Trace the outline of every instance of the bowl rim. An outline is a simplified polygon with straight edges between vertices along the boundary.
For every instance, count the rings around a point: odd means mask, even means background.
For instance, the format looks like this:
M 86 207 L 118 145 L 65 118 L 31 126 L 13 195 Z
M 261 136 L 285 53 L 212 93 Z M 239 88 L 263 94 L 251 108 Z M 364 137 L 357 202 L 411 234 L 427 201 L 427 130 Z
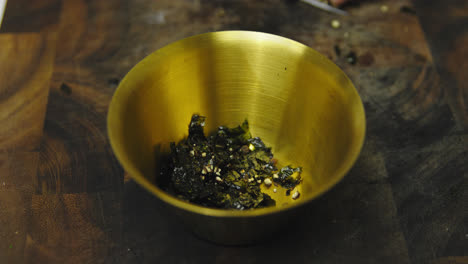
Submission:
M 366 133 L 366 120 L 364 107 L 360 96 L 355 87 L 347 75 L 334 63 L 325 56 L 312 48 L 294 40 L 280 36 L 268 33 L 254 31 L 232 30 L 226 31 L 218 31 L 199 34 L 184 38 L 168 44 L 160 48 L 148 55 L 131 68 L 119 84 L 113 95 L 108 109 L 107 118 L 107 131 L 111 147 L 115 156 L 125 171 L 140 185 L 145 189 L 166 203 L 182 210 L 201 215 L 216 217 L 255 217 L 268 215 L 286 211 L 306 204 L 316 199 L 331 189 L 339 182 L 340 182 L 353 166 L 358 158 L 363 147 Z M 302 48 L 305 52 L 321 58 L 326 63 L 331 65 L 349 84 L 351 90 L 357 96 L 358 102 L 357 110 L 361 112 L 356 115 L 363 120 L 359 120 L 362 124 L 362 134 L 350 148 L 350 153 L 347 158 L 331 177 L 332 179 L 306 198 L 302 199 L 283 207 L 278 207 L 274 206 L 249 210 L 222 209 L 210 208 L 184 201 L 173 196 L 163 190 L 143 176 L 141 172 L 132 164 L 122 148 L 119 148 L 116 137 L 116 133 L 114 129 L 114 122 L 120 118 L 116 114 L 119 107 L 118 98 L 123 96 L 123 87 L 127 80 L 137 69 L 139 65 L 144 64 L 160 53 L 164 54 L 166 50 L 179 46 L 186 42 L 198 38 L 205 38 L 215 36 L 219 37 L 223 35 L 235 35 L 242 36 L 242 39 L 261 36 L 267 39 L 284 42 Z

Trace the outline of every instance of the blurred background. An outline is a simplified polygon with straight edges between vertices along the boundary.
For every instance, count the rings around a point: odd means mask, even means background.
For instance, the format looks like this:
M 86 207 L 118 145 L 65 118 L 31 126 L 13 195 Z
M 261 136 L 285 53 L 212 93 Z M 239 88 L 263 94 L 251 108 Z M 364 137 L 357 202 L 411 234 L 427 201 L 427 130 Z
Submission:
M 468 0 L 399 0 L 323 1 L 320 9 L 304 1 L 258 0 L 8 0 L 0 29 L 0 263 L 360 263 L 458 263 L 468 263 L 468 49 Z M 155 50 L 182 38 L 205 32 L 235 29 L 267 32 L 296 40 L 320 52 L 336 63 L 352 80 L 364 103 L 368 122 L 366 143 L 357 164 L 341 183 L 304 210 L 306 217 L 291 220 L 290 226 L 262 244 L 240 247 L 226 247 L 202 241 L 186 231 L 178 222 L 164 212 L 162 204 L 130 179 L 115 160 L 107 140 L 106 127 L 107 108 L 113 93 L 122 78 L 136 63 Z

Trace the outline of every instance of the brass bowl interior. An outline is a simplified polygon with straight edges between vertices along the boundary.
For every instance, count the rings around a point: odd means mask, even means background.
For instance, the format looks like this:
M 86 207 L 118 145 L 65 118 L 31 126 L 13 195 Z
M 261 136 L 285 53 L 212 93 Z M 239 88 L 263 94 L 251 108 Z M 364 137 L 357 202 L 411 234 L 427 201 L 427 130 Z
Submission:
M 311 200 L 335 185 L 353 165 L 363 144 L 365 131 L 365 115 L 359 95 L 351 82 L 337 66 L 322 55 L 307 46 L 282 37 L 258 32 L 236 31 L 226 31 L 199 35 L 181 40 L 152 53 L 133 68 L 121 82 L 112 100 L 108 115 L 108 132 L 113 150 L 126 171 L 142 186 L 166 202 L 181 209 L 208 216 L 229 217 L 242 217 L 262 215 L 291 208 Z M 236 126 L 247 118 L 250 124 L 252 135 L 261 137 L 272 150 L 281 165 L 303 166 L 303 182 L 300 187 L 301 198 L 294 201 L 285 195 L 283 188 L 274 194 L 271 187 L 266 191 L 278 201 L 276 207 L 243 211 L 211 209 L 184 202 L 166 193 L 155 184 L 155 176 L 159 167 L 155 161 L 155 145 L 167 150 L 168 142 L 181 140 L 188 135 L 188 124 L 193 113 L 198 113 L 207 117 L 206 132 L 213 132 L 219 125 Z

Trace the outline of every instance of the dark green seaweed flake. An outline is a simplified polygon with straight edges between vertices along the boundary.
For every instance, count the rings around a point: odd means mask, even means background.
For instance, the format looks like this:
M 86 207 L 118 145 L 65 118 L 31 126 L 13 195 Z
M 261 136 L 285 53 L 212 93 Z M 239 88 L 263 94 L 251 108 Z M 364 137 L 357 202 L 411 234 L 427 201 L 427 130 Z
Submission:
M 228 128 L 221 125 L 213 135 L 207 137 L 204 133 L 205 117 L 193 114 L 189 127 L 189 136 L 178 143 L 171 143 L 170 161 L 168 166 L 169 182 L 162 188 L 182 199 L 201 205 L 209 207 L 242 210 L 275 205 L 275 201 L 268 195 L 261 191 L 260 186 L 266 178 L 273 179 L 274 182 L 290 190 L 301 182 L 300 174 L 301 168 L 294 168 L 287 166 L 278 171 L 271 149 L 267 147 L 259 137 L 252 138 L 247 120 L 235 128 Z M 296 172 L 297 176 L 293 177 Z

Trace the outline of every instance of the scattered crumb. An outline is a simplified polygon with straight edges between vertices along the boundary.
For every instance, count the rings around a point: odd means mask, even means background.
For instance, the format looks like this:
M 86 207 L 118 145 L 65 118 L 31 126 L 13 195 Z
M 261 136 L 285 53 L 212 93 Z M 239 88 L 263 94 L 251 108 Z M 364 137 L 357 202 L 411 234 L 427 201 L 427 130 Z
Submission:
M 380 10 L 383 14 L 384 13 L 388 12 L 388 6 L 384 5 L 383 4 L 380 8 Z
M 341 54 L 341 50 L 338 45 L 334 45 L 334 50 L 337 57 L 339 57 Z
M 264 183 L 266 187 L 270 187 L 272 184 L 272 183 L 271 179 L 267 178 L 264 180 Z
M 225 14 L 225 10 L 223 8 L 219 8 L 215 11 L 215 15 L 218 17 L 223 17 Z
M 274 187 L 273 192 L 276 193 L 277 191 L 276 187 L 275 189 Z M 467 235 L 468 237 L 468 234 Z
M 352 51 L 351 52 L 350 51 L 346 57 L 348 63 L 352 65 L 356 64 L 357 60 L 356 54 Z
M 334 19 L 334 20 L 331 21 L 331 26 L 336 29 L 339 28 L 340 28 L 341 24 L 340 24 L 339 20 Z

